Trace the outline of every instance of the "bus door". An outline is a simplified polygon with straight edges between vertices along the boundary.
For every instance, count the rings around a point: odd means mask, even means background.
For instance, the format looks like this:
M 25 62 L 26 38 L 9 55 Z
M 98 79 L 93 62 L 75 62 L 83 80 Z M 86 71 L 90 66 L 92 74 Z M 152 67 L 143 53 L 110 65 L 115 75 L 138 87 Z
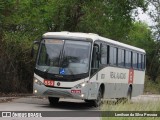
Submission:
M 100 54 L 100 49 L 99 45 L 95 43 L 93 49 L 92 59 L 91 68 L 91 76 L 95 75 L 96 73 L 96 80 L 98 80 L 98 73 L 97 73 L 99 68 Z

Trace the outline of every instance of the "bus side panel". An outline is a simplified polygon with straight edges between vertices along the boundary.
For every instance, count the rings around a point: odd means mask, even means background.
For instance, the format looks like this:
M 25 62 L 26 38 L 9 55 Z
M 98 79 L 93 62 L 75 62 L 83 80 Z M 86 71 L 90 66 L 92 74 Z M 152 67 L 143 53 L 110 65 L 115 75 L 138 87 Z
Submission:
M 120 83 L 105 83 L 105 91 L 104 98 L 117 98 L 126 97 L 128 88 L 128 84 Z
M 132 95 L 133 97 L 143 94 L 144 86 L 145 72 L 143 71 L 134 70 L 134 78 L 132 86 Z
M 128 89 L 130 84 L 132 84 L 133 91 L 132 92 L 132 96 L 136 96 L 142 94 L 143 92 L 144 80 L 144 76 L 145 72 L 143 71 L 134 70 L 133 83 L 129 83 L 129 72 L 130 70 L 125 68 L 109 67 L 105 67 L 95 74 L 90 80 L 90 82 L 96 82 L 100 84 L 104 84 L 105 85 L 104 98 L 118 98 L 127 97 L 127 95 Z M 97 92 L 98 90 L 100 88 L 97 88 Z
M 90 79 L 89 84 L 88 98 L 89 100 L 94 99 L 98 98 L 97 97 L 100 84 L 97 78 L 98 76 L 98 74 L 96 74 Z

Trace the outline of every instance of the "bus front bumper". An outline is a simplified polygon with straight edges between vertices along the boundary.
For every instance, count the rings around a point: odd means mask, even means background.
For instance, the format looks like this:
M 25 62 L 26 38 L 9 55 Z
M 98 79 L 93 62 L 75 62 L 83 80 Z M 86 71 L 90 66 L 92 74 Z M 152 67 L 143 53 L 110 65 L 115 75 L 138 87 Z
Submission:
M 69 89 L 67 88 L 68 89 L 62 88 L 46 87 L 47 86 L 43 85 L 34 84 L 33 91 L 34 95 L 38 96 L 42 96 L 55 97 L 64 98 L 68 98 L 83 99 L 88 99 L 88 88 L 86 87 L 80 88 L 74 87 Z

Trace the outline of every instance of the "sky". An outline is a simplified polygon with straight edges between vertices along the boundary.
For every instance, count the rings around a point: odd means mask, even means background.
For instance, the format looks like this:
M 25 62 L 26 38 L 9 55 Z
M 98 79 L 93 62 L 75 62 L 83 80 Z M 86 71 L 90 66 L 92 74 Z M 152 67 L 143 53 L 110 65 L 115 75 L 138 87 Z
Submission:
M 149 15 L 147 14 L 151 11 L 153 11 L 154 13 L 155 9 L 153 5 L 149 5 L 148 7 L 148 11 L 147 9 L 146 13 L 143 12 L 141 8 L 136 9 L 138 10 L 138 17 L 136 17 L 137 22 L 138 21 L 141 21 L 146 23 L 150 26 L 151 26 L 155 25 L 155 21 L 154 23 L 153 21 Z
M 138 12 L 139 14 L 137 18 L 135 19 L 138 21 L 142 21 L 146 23 L 150 26 L 154 24 L 152 20 L 148 14 L 143 12 L 140 8 L 138 8 Z

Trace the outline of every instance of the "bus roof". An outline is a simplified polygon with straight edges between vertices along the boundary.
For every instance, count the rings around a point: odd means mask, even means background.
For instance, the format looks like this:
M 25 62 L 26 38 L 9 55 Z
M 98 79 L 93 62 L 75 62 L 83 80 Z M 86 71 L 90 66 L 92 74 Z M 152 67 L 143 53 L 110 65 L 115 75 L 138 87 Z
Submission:
M 88 33 L 74 32 L 63 31 L 61 32 L 48 32 L 44 34 L 43 33 L 43 37 L 47 37 L 45 38 L 50 37 L 60 36 L 67 37 L 74 37 L 85 38 L 89 38 L 93 40 L 93 41 L 97 40 L 101 40 L 111 44 L 116 45 L 127 48 L 141 52 L 145 53 L 145 50 L 144 50 L 140 48 L 136 47 L 126 44 L 113 40 L 103 37 L 102 37 L 97 34 L 92 33 Z

